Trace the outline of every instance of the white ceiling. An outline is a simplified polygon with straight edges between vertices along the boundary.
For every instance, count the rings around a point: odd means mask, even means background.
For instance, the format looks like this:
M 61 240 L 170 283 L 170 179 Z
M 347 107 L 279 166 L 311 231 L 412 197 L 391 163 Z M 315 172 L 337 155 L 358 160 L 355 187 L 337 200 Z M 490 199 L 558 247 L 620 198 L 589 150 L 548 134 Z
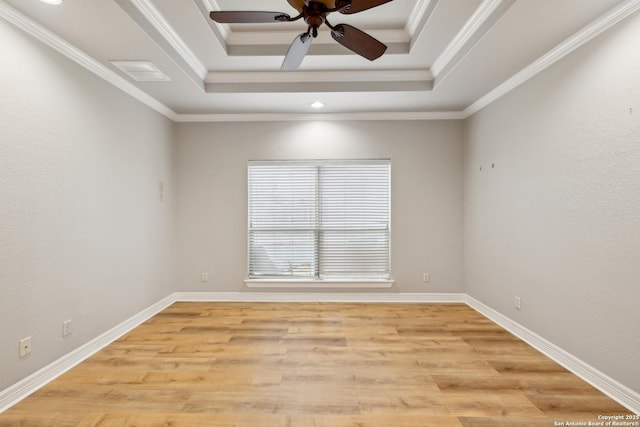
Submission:
M 313 113 L 309 103 L 319 99 L 326 104 L 321 115 L 333 118 L 455 118 L 466 117 L 640 8 L 639 0 L 399 0 L 353 15 L 330 14 L 331 24 L 348 23 L 366 31 L 389 46 L 386 54 L 372 62 L 351 53 L 332 39 L 324 26 L 299 71 L 285 72 L 278 70 L 292 38 L 307 29 L 303 21 L 273 24 L 219 25 L 210 20 L 207 13 L 212 10 L 266 10 L 297 14 L 285 0 L 66 0 L 59 6 L 48 5 L 36 0 L 0 0 L 0 15 L 169 117 L 177 121 L 262 119 L 306 117 Z M 152 62 L 171 79 L 163 82 L 136 82 L 110 63 L 117 60 L 142 60 Z

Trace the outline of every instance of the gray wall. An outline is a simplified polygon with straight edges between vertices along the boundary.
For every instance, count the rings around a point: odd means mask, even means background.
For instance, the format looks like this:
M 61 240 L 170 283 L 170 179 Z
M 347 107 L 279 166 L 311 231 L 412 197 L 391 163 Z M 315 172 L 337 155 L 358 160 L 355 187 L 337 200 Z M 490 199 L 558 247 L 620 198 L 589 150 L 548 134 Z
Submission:
M 458 121 L 402 122 L 295 122 L 273 123 L 190 123 L 177 125 L 178 219 L 178 284 L 181 291 L 247 291 L 243 282 L 247 274 L 247 195 L 247 160 L 391 158 L 392 165 L 392 274 L 397 283 L 391 292 L 462 292 L 462 205 L 463 201 L 462 168 L 462 123 Z M 210 282 L 200 283 L 200 272 L 209 272 Z M 427 285 L 422 280 L 422 272 L 431 272 L 431 282 Z
M 0 136 L 0 325 L 0 390 L 53 361 L 170 294 L 175 286 L 175 200 L 173 196 L 172 123 L 0 19 Z M 18 355 L 18 339 L 32 336 L 33 353 L 20 361 Z M 62 321 L 73 318 L 73 334 L 62 338 Z M 163 203 L 159 201 L 159 181 L 164 181 L 165 197 Z
M 0 323 L 0 388 L 5 388 L 177 290 L 186 291 L 246 291 L 246 161 L 264 159 L 392 158 L 392 268 L 397 284 L 390 292 L 466 292 L 635 390 L 640 392 L 640 320 L 638 306 L 640 299 L 640 54 L 640 18 L 636 15 L 466 121 L 390 122 L 172 123 L 0 20 L 0 41 L 11 49 L 0 49 Z M 33 337 L 33 355 L 18 360 L 18 339 Z M 62 321 L 73 318 L 73 336 L 61 338 Z M 522 310 L 514 310 L 513 297 L 522 297 Z M 158 182 L 164 181 L 164 201 L 159 201 Z M 200 284 L 200 272 L 209 272 L 210 282 Z M 422 283 L 422 272 L 431 272 L 431 284 Z
M 465 174 L 465 284 L 466 292 L 631 388 L 640 392 L 640 78 L 640 16 L 636 14 L 466 121 Z M 514 296 L 522 297 L 522 310 L 514 309 Z

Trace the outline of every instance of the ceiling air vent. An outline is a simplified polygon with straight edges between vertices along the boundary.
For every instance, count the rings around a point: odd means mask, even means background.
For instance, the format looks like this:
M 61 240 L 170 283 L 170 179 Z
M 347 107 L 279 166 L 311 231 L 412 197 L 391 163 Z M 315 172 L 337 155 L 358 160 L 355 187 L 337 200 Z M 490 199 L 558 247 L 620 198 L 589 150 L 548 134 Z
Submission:
M 170 81 L 170 78 L 161 71 L 150 61 L 140 61 L 121 60 L 117 61 L 109 61 L 112 64 L 134 80 L 143 82 L 162 81 Z

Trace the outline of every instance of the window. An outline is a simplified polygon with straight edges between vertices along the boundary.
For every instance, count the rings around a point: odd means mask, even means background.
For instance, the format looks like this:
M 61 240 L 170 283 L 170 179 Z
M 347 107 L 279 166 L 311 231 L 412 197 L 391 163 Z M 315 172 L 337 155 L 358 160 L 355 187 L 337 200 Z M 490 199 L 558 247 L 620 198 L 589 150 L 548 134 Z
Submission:
M 390 160 L 371 161 L 250 162 L 248 167 L 249 199 L 249 279 L 346 280 L 390 280 Z

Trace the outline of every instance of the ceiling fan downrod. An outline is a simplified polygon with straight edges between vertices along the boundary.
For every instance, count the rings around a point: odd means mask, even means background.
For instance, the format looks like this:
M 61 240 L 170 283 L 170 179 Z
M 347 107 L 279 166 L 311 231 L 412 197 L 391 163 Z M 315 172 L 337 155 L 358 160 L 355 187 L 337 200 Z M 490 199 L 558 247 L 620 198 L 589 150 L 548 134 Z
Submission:
M 307 0 L 305 3 L 299 16 L 289 19 L 293 21 L 304 17 L 305 22 L 310 26 L 307 34 L 311 34 L 315 39 L 318 35 L 318 28 L 323 24 L 327 25 L 337 37 L 341 37 L 344 33 L 340 30 L 340 26 L 335 27 L 330 24 L 327 19 L 327 15 L 334 12 L 348 12 L 351 6 L 352 0 L 339 0 L 335 2 L 335 8 L 328 8 L 326 4 L 320 1 Z
M 322 24 L 326 22 L 326 17 L 329 11 L 325 4 L 317 1 L 310 1 L 303 7 L 302 15 L 305 21 L 308 25 L 310 29 L 312 35 L 315 39 L 318 35 L 318 29 Z

